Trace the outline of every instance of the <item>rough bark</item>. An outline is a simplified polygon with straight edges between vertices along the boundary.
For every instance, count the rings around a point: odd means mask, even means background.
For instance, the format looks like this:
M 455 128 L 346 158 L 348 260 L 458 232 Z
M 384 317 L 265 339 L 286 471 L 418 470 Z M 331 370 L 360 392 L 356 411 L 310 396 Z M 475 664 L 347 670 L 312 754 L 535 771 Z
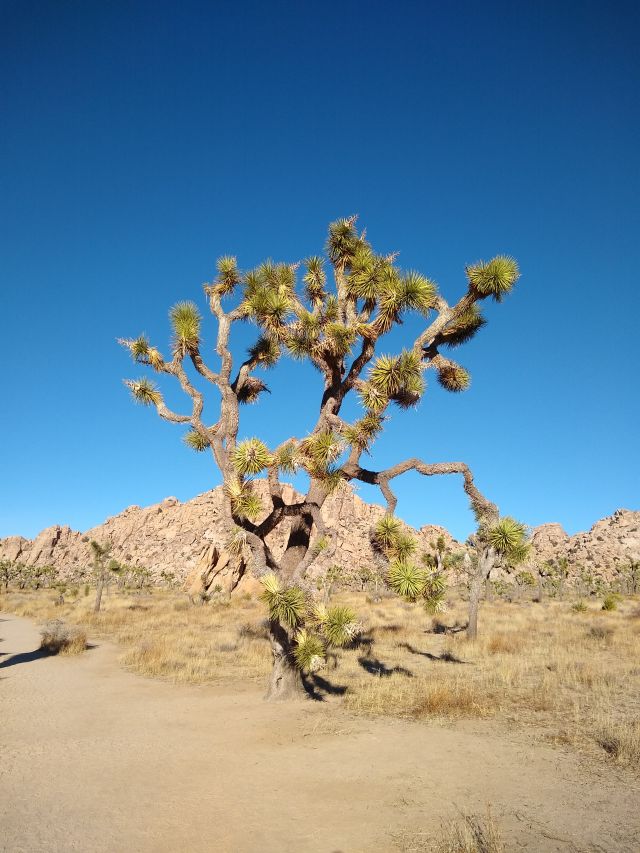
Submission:
M 305 694 L 301 671 L 296 667 L 292 652 L 292 642 L 286 629 L 278 621 L 270 620 L 270 642 L 273 662 L 273 666 L 265 699 L 272 701 L 280 701 L 303 698 Z
M 484 584 L 488 579 L 495 562 L 495 553 L 493 548 L 485 548 L 479 556 L 477 564 L 471 574 L 469 582 L 469 614 L 467 630 L 467 639 L 472 640 L 476 640 L 478 635 L 478 621 L 479 603 L 482 589 Z

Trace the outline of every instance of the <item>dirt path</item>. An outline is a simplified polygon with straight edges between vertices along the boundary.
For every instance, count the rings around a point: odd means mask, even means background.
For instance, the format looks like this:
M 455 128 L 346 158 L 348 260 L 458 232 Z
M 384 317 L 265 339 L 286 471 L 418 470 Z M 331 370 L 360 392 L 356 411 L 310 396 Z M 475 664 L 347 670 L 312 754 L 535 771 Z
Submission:
M 506 832 L 509 850 L 638 852 L 640 848 L 640 790 L 637 777 L 609 767 L 590 768 L 576 755 L 509 736 L 498 738 L 492 725 L 444 727 L 395 721 L 352 719 L 337 708 L 309 702 L 281 706 L 264 703 L 256 690 L 176 686 L 135 676 L 118 667 L 116 649 L 103 643 L 77 658 L 38 657 L 39 634 L 31 622 L 4 614 L 0 623 L 0 849 L 7 853 L 68 851 L 122 853 L 218 853 L 325 853 L 416 849 L 393 841 L 404 832 L 438 832 L 440 821 L 462 810 L 484 811 L 487 801 Z

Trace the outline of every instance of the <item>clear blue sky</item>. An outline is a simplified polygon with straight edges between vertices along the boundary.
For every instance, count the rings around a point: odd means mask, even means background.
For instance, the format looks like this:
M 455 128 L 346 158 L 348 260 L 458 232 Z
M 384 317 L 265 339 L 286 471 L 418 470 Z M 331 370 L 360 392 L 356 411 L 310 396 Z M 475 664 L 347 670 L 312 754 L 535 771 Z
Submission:
M 304 3 L 118 2 L 0 1 L 0 152 L 2 377 L 0 535 L 31 535 L 54 522 L 85 529 L 131 504 L 147 505 L 171 494 L 184 500 L 220 482 L 211 462 L 181 445 L 181 429 L 132 404 L 120 380 L 140 374 L 114 340 L 144 331 L 164 347 L 169 335 L 166 309 L 181 298 L 203 302 L 201 283 L 213 276 L 216 257 L 233 252 L 245 269 L 267 257 L 292 262 L 321 250 L 329 220 L 356 212 L 378 250 L 400 250 L 400 263 L 437 279 L 445 296 L 455 298 L 464 290 L 464 264 L 502 252 L 517 256 L 523 275 L 516 294 L 489 310 L 489 325 L 459 356 L 474 380 L 467 395 L 447 395 L 433 381 L 419 411 L 395 415 L 372 463 L 387 464 L 414 453 L 432 461 L 463 459 L 473 466 L 479 486 L 503 509 L 532 525 L 555 520 L 574 533 L 619 507 L 639 508 L 638 400 L 640 68 L 639 4 L 602 2 Z M 269 379 L 274 393 L 262 405 L 247 409 L 243 432 L 276 440 L 291 428 L 303 436 L 312 424 L 321 390 L 316 376 L 287 360 Z M 462 538 L 473 524 L 459 483 L 408 477 L 399 484 L 399 513 L 413 524 L 442 523 Z M 213 319 L 204 334 L 211 345 Z

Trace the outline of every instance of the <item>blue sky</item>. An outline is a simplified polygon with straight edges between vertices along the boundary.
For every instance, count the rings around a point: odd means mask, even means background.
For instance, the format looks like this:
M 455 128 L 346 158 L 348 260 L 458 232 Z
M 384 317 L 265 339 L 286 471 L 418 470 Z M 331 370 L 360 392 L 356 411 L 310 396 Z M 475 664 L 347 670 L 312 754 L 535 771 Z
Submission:
M 244 269 L 268 257 L 292 262 L 321 250 L 329 220 L 356 212 L 377 250 L 401 252 L 399 262 L 435 278 L 447 299 L 464 291 L 464 264 L 505 252 L 517 257 L 523 274 L 516 293 L 488 311 L 489 325 L 459 355 L 474 379 L 469 393 L 448 395 L 433 382 L 418 411 L 395 414 L 370 464 L 383 466 L 411 454 L 433 461 L 464 459 L 474 468 L 478 484 L 502 509 L 532 525 L 559 520 L 572 533 L 620 507 L 639 508 L 638 385 L 640 122 L 639 6 L 629 3 L 337 3 L 83 2 L 0 2 L 0 267 L 3 338 L 0 462 L 0 535 L 30 535 L 55 522 L 84 530 L 131 504 L 149 505 L 171 494 L 185 500 L 220 482 L 211 461 L 184 448 L 180 430 L 131 403 L 120 380 L 140 374 L 114 340 L 145 331 L 162 347 L 169 338 L 167 310 L 177 300 L 193 299 L 203 306 L 201 283 L 213 277 L 216 257 L 235 253 Z M 287 360 L 268 378 L 273 392 L 264 404 L 247 409 L 242 431 L 274 440 L 311 428 L 321 392 L 318 376 Z M 409 476 L 398 482 L 399 514 L 414 524 L 441 523 L 462 538 L 473 526 L 460 483 Z M 213 318 L 205 325 L 205 342 L 211 346 Z

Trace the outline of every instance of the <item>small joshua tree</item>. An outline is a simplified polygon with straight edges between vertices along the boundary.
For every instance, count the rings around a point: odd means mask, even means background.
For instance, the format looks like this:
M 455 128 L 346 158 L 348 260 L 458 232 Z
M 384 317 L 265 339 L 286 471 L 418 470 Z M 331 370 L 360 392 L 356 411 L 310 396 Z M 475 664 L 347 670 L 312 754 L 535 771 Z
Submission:
M 94 612 L 100 612 L 102 597 L 105 584 L 108 581 L 109 575 L 112 569 L 107 560 L 111 550 L 111 543 L 101 544 L 94 540 L 90 540 L 90 548 L 93 559 L 93 565 L 96 582 L 96 597 L 94 607 Z
M 428 463 L 414 456 L 382 470 L 362 466 L 361 455 L 371 452 L 393 405 L 405 410 L 417 405 L 425 392 L 427 374 L 433 373 L 442 387 L 454 393 L 465 391 L 471 381 L 467 370 L 444 353 L 467 342 L 486 324 L 479 306 L 488 298 L 500 302 L 520 277 L 515 260 L 504 255 L 466 267 L 466 292 L 451 306 L 427 276 L 398 267 L 396 256 L 377 253 L 351 217 L 331 223 L 325 257 L 311 257 L 301 264 L 267 262 L 243 273 L 232 256 L 219 259 L 215 279 L 203 286 L 210 310 L 217 320 L 216 363 L 211 367 L 202 355 L 201 313 L 193 302 L 180 302 L 169 311 L 173 330 L 172 355 L 167 359 L 145 336 L 122 340 L 136 362 L 150 367 L 157 375 L 175 378 L 191 402 L 191 412 L 181 414 L 168 407 L 159 387 L 147 377 L 126 382 L 136 402 L 154 407 L 164 420 L 189 427 L 184 440 L 193 451 L 210 452 L 221 473 L 226 500 L 227 554 L 233 553 L 239 578 L 248 566 L 262 579 L 270 617 L 273 670 L 268 696 L 277 699 L 298 694 L 301 686 L 300 666 L 317 667 L 328 642 L 347 641 L 354 624 L 350 614 L 319 615 L 306 574 L 321 552 L 329 559 L 335 547 L 335 532 L 320 512 L 329 494 L 347 482 L 359 481 L 379 487 L 386 501 L 388 518 L 392 524 L 397 501 L 390 482 L 412 470 L 426 476 L 458 474 L 476 512 L 487 528 L 499 520 L 498 509 L 478 491 L 468 466 L 461 462 Z M 274 367 L 284 353 L 314 365 L 321 377 L 317 411 L 307 436 L 290 436 L 271 449 L 260 438 L 239 439 L 241 406 L 256 402 L 268 387 L 255 371 Z M 396 354 L 377 354 L 386 337 L 411 311 L 425 319 L 420 332 Z M 257 335 L 244 360 L 235 367 L 229 339 L 234 325 L 248 320 L 257 326 Z M 214 422 L 203 420 L 204 396 L 192 379 L 196 374 L 220 393 L 219 414 Z M 305 495 L 286 504 L 280 476 L 305 471 L 309 479 Z M 285 522 L 291 523 L 284 552 L 277 559 L 266 538 Z M 342 416 L 343 402 L 357 393 L 363 412 L 352 422 Z M 266 498 L 252 482 L 259 474 L 267 477 Z M 411 564 L 398 560 L 393 572 L 404 571 Z M 297 278 L 302 271 L 302 293 Z
M 467 555 L 466 562 L 469 590 L 469 614 L 467 630 L 467 639 L 476 640 L 478 633 L 478 616 L 479 604 L 482 587 L 489 580 L 493 569 L 499 567 L 511 572 L 528 558 L 530 548 L 527 531 L 524 525 L 509 516 L 500 517 L 496 514 L 477 514 L 479 524 L 477 532 L 468 540 L 473 550 L 473 556 Z

